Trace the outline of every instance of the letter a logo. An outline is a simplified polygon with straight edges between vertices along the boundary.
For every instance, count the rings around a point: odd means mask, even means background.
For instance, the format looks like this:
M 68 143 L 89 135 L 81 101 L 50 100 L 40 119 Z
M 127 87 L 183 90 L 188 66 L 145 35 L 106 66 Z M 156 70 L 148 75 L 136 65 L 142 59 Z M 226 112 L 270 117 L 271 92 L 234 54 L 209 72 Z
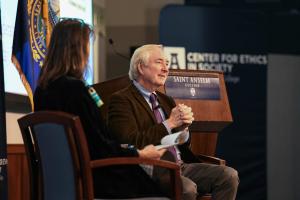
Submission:
M 164 48 L 164 52 L 168 59 L 170 63 L 169 62 L 170 69 L 186 69 L 186 59 L 185 48 L 183 47 L 169 47 L 165 46 Z
M 178 58 L 178 54 L 176 53 L 171 53 L 170 66 L 172 66 L 172 68 L 176 68 L 174 67 L 179 68 Z

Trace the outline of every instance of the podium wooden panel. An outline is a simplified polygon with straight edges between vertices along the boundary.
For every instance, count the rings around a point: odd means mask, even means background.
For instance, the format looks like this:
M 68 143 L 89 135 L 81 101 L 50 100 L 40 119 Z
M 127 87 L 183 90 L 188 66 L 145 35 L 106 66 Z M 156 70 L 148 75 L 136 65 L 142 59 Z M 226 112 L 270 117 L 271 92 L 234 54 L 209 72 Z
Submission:
M 216 147 L 218 133 L 225 127 L 232 122 L 232 117 L 228 100 L 224 79 L 223 72 L 207 71 L 183 70 L 170 70 L 169 77 L 173 76 L 186 77 L 196 77 L 203 78 L 207 77 L 212 78 L 218 78 L 219 81 L 220 99 L 216 100 L 200 99 L 186 99 L 174 98 L 177 104 L 179 103 L 183 103 L 191 107 L 193 111 L 195 119 L 193 123 L 190 127 L 191 135 L 191 147 L 193 152 L 197 155 L 202 154 L 212 156 L 214 156 Z M 105 104 L 101 108 L 101 112 L 104 118 L 107 119 L 107 107 L 110 97 L 112 93 L 121 89 L 127 86 L 130 82 L 128 75 L 120 77 L 96 84 L 93 86 L 97 92 L 98 92 Z M 162 87 L 158 89 L 164 93 L 168 93 L 168 87 Z
M 186 98 L 182 99 L 178 98 L 174 98 L 177 104 L 182 103 L 186 105 L 191 107 L 193 111 L 195 120 L 189 128 L 192 133 L 191 136 L 191 147 L 193 152 L 197 155 L 202 154 L 212 156 L 214 156 L 216 147 L 218 132 L 219 132 L 233 121 L 229 104 L 223 73 L 214 71 L 178 70 L 170 70 L 169 77 L 175 76 L 180 77 L 186 77 L 209 78 L 217 78 L 219 81 L 219 87 L 220 97 L 218 100 L 204 99 L 192 99 Z M 165 86 L 163 89 L 164 92 L 168 94 L 168 88 Z

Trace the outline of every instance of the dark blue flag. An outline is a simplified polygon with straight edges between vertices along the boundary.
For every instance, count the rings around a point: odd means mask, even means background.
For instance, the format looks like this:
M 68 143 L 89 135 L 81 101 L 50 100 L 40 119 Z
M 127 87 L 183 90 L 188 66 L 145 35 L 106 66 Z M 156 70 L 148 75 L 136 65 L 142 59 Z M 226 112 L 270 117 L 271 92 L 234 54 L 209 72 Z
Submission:
M 33 109 L 33 94 L 36 87 L 37 82 L 42 65 L 46 54 L 47 42 L 49 42 L 50 35 L 52 28 L 53 24 L 57 21 L 57 13 L 53 12 L 50 12 L 53 4 L 48 2 L 47 0 L 19 0 L 18 3 L 17 13 L 15 25 L 13 46 L 12 55 L 12 61 L 16 67 L 30 99 L 31 104 Z M 51 2 L 57 2 L 57 0 L 52 0 Z M 54 3 L 54 5 L 59 5 L 56 3 Z

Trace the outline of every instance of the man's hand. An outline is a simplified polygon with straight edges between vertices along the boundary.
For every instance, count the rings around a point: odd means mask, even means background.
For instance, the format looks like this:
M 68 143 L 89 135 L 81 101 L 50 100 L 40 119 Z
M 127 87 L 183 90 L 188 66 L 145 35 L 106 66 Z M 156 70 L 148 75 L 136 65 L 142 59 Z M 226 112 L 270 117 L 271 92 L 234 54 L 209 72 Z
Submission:
M 165 153 L 166 149 L 163 149 L 157 150 L 154 145 L 148 145 L 143 148 L 144 149 L 138 150 L 139 156 L 140 157 L 145 158 L 160 159 L 161 156 Z
M 172 110 L 170 116 L 166 121 L 170 129 L 177 128 L 183 129 L 187 127 L 192 123 L 194 119 L 193 114 L 191 107 L 189 107 L 183 104 L 179 104 L 174 108 Z

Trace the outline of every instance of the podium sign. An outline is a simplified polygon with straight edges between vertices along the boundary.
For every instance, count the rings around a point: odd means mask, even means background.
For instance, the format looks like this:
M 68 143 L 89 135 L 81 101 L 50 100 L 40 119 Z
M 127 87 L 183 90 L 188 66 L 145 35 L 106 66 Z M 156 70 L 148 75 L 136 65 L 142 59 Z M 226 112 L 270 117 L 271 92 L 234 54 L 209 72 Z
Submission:
M 219 79 L 218 77 L 208 77 L 186 76 L 178 76 L 174 75 L 176 76 L 169 76 L 166 81 L 165 85 L 168 89 L 166 92 L 166 94 L 173 97 L 173 98 L 186 99 L 199 99 L 216 100 L 220 100 L 220 96 Z

